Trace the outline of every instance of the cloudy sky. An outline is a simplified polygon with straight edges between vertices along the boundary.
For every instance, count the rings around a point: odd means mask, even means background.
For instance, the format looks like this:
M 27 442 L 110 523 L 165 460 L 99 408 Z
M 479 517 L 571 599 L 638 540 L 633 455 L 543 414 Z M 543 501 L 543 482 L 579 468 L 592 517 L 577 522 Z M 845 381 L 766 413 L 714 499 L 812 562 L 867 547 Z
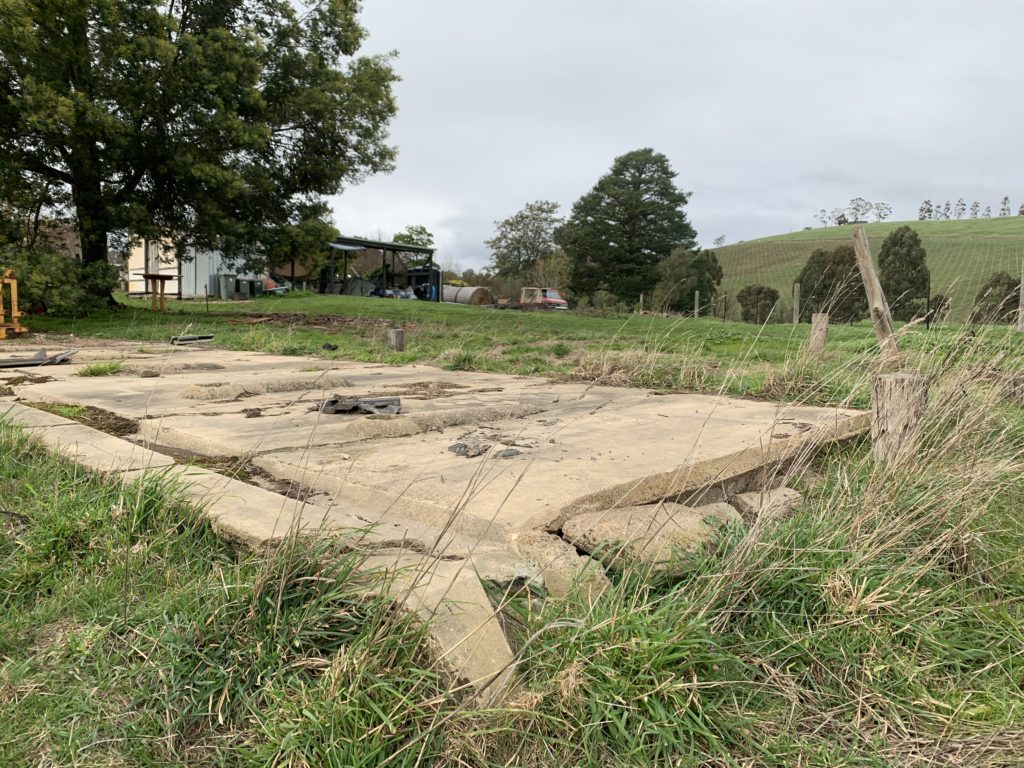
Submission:
M 483 266 L 490 258 L 483 241 L 493 233 L 494 224 L 537 198 L 559 201 L 564 212 L 606 172 L 615 156 L 647 145 L 667 155 L 678 174 L 677 186 L 694 194 L 686 210 L 703 246 L 723 234 L 728 243 L 812 226 L 817 209 L 843 206 L 855 195 L 892 204 L 897 219 L 913 219 L 923 198 L 979 200 L 996 210 L 1004 193 L 1012 196 L 1014 212 L 1024 199 L 1024 44 L 1024 3 L 1019 0 L 871 0 L 848 4 L 818 0 L 541 0 L 364 0 L 363 22 L 371 34 L 363 52 L 398 51 L 397 114 L 390 139 L 400 149 L 395 173 L 370 179 L 333 200 L 337 223 L 344 234 L 387 237 L 408 224 L 422 224 L 436 234 L 440 257 L 463 268 Z

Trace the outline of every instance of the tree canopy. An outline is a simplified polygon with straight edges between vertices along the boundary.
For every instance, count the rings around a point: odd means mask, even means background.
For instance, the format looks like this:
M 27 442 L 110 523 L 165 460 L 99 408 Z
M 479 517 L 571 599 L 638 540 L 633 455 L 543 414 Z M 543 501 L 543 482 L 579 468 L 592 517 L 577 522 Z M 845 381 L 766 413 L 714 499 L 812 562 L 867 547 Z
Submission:
M 754 284 L 743 287 L 736 295 L 736 299 L 741 306 L 741 317 L 744 322 L 761 324 L 767 322 L 779 300 L 779 293 L 776 289 L 760 284 Z
M 616 158 L 609 172 L 598 180 L 595 186 L 575 203 L 570 218 L 555 232 L 555 239 L 565 252 L 571 264 L 570 289 L 580 295 L 588 295 L 606 289 L 627 302 L 636 302 L 641 294 L 649 294 L 659 280 L 657 265 L 678 247 L 688 250 L 695 248 L 696 235 L 683 210 L 690 195 L 674 186 L 676 174 L 665 155 L 646 147 Z
M 926 261 L 926 252 L 916 231 L 909 226 L 904 225 L 892 231 L 884 240 L 878 257 L 879 279 L 894 320 L 908 321 L 925 312 L 930 284 L 930 276 Z
M 434 244 L 434 235 L 425 226 L 419 225 L 410 225 L 395 233 L 392 238 L 393 242 L 426 247 L 432 247 Z
M 972 319 L 979 322 L 1012 322 L 1016 317 L 1019 305 L 1019 295 L 1021 288 L 1021 281 L 1003 270 L 991 274 L 976 296 Z
M 484 243 L 492 252 L 492 266 L 495 273 L 502 277 L 523 277 L 540 262 L 549 259 L 557 248 L 554 238 L 555 229 L 563 222 L 558 215 L 559 204 L 551 201 L 539 200 L 526 204 L 521 210 L 504 220 L 495 222 L 496 228 L 495 235 Z
M 388 56 L 356 56 L 365 34 L 357 19 L 358 2 L 301 3 L 278 0 L 201 0 L 183 3 L 163 0 L 117 0 L 54 4 L 37 0 L 3 2 L 0 49 L 0 200 L 11 201 L 32 189 L 43 190 L 50 206 L 65 207 L 78 228 L 85 263 L 106 261 L 109 240 L 127 235 L 172 238 L 177 245 L 220 249 L 227 257 L 251 261 L 265 257 L 270 240 L 277 243 L 329 194 L 393 165 L 394 150 L 386 144 L 386 128 L 396 109 L 391 88 L 396 79 Z
M 813 251 L 797 280 L 801 288 L 801 319 L 809 320 L 814 312 L 827 312 L 832 320 L 839 322 L 854 322 L 864 317 L 867 311 L 867 298 L 855 259 L 854 249 L 850 246 L 840 246 L 833 250 L 819 249 Z
M 668 311 L 691 312 L 695 309 L 696 294 L 699 293 L 701 306 L 706 306 L 714 300 L 723 276 L 723 272 L 714 252 L 676 248 L 668 257 L 660 262 L 657 267 L 659 279 L 653 293 L 652 307 Z

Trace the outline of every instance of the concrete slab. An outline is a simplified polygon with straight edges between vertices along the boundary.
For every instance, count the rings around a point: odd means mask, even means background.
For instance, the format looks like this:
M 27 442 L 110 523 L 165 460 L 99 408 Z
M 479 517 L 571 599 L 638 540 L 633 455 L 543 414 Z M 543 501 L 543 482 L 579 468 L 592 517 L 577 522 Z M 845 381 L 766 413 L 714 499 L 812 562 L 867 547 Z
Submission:
M 91 350 L 90 359 L 126 359 L 125 369 L 118 375 L 85 379 L 76 375 L 82 364 L 35 370 L 53 380 L 13 386 L 23 399 L 95 406 L 140 422 L 139 446 L 49 415 L 14 409 L 46 444 L 101 472 L 120 471 L 130 480 L 144 469 L 161 469 L 182 484 L 184 497 L 204 507 L 220 534 L 253 546 L 268 546 L 291 534 L 343 533 L 371 552 L 369 564 L 395 572 L 394 597 L 430 622 L 432 637 L 460 680 L 498 691 L 511 668 L 512 656 L 480 581 L 545 583 L 553 593 L 565 594 L 578 579 L 595 595 L 608 586 L 605 574 L 570 544 L 545 531 L 559 532 L 586 551 L 617 540 L 645 559 L 663 559 L 677 549 L 697 546 L 714 531 L 706 516 L 732 519 L 725 504 L 695 512 L 672 501 L 720 501 L 778 484 L 778 471 L 827 442 L 866 431 L 868 416 L 849 410 L 784 406 L 748 400 L 574 384 L 555 384 L 532 378 L 443 370 L 417 365 L 399 367 L 193 348 L 167 348 L 157 356 L 115 345 Z M 208 470 L 174 465 L 172 458 L 149 449 L 169 446 L 192 454 L 240 457 L 299 492 L 317 491 L 316 503 L 303 502 Z M 391 417 L 319 414 L 315 405 L 336 390 L 348 395 L 401 397 L 402 413 Z M 609 519 L 621 524 L 618 533 L 607 527 Z
M 378 569 L 385 576 L 390 594 L 425 622 L 435 646 L 435 656 L 454 673 L 456 684 L 468 686 L 477 692 L 484 703 L 495 703 L 513 669 L 514 658 L 494 609 L 474 572 L 463 562 L 449 562 L 427 558 L 397 554 L 373 556 L 367 559 L 365 567 Z
M 742 523 L 742 519 L 738 512 L 726 503 L 720 502 L 693 508 L 671 502 L 586 513 L 574 517 L 566 523 L 563 533 L 566 539 L 610 567 L 617 568 L 627 564 L 645 564 L 658 569 L 671 568 L 673 562 L 680 554 L 696 550 L 711 539 L 721 525 Z
M 79 424 L 74 423 L 56 428 L 49 427 L 33 429 L 35 436 L 52 452 L 61 454 L 82 466 L 105 475 L 138 470 L 167 468 L 175 462 L 169 457 Z
M 739 494 L 732 499 L 732 503 L 748 523 L 759 521 L 766 522 L 774 520 L 784 519 L 792 515 L 794 511 L 803 501 L 803 496 L 795 490 L 786 487 Z
M 249 456 L 263 472 L 331 495 L 338 507 L 356 506 L 375 522 L 391 511 L 424 525 L 447 526 L 469 536 L 509 541 L 517 531 L 544 529 L 557 532 L 573 515 L 704 493 L 703 501 L 719 500 L 770 484 L 764 473 L 822 443 L 866 429 L 867 416 L 848 410 L 790 406 L 746 400 L 689 394 L 659 395 L 651 391 L 548 382 L 522 377 L 440 370 L 420 365 L 395 367 L 345 362 L 327 365 L 324 361 L 241 352 L 189 349 L 167 354 L 160 378 L 123 375 L 84 380 L 58 368 L 55 381 L 18 388 L 20 396 L 97 406 L 140 421 L 140 438 L 156 448 L 166 446 L 206 455 Z M 339 387 L 348 395 L 398 394 L 404 411 L 394 417 L 325 415 L 309 409 Z M 228 384 L 232 398 L 195 400 L 196 392 L 219 392 Z M 256 408 L 260 417 L 246 418 Z
M 56 427 L 73 426 L 79 423 L 57 415 L 15 402 L 0 401 L 0 417 L 29 430 L 42 429 L 48 429 Z

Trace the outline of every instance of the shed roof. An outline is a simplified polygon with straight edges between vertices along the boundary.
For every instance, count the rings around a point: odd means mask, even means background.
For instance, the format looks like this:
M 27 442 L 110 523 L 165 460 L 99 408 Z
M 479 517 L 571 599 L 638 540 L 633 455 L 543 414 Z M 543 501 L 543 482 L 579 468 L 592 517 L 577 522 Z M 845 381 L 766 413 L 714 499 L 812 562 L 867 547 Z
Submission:
M 375 249 L 389 251 L 424 254 L 432 256 L 435 252 L 436 248 L 395 242 L 377 241 L 352 237 L 340 237 L 330 244 L 333 248 L 344 250 Z

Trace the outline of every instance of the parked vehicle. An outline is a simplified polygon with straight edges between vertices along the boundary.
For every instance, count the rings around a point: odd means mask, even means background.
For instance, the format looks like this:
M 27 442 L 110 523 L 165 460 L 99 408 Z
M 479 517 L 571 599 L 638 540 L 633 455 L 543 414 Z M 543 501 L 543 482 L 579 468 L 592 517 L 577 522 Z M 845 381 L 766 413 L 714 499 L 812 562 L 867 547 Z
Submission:
M 519 303 L 522 305 L 538 305 L 546 308 L 568 310 L 568 302 L 563 298 L 558 289 L 551 288 L 529 287 L 523 287 L 521 291 Z

